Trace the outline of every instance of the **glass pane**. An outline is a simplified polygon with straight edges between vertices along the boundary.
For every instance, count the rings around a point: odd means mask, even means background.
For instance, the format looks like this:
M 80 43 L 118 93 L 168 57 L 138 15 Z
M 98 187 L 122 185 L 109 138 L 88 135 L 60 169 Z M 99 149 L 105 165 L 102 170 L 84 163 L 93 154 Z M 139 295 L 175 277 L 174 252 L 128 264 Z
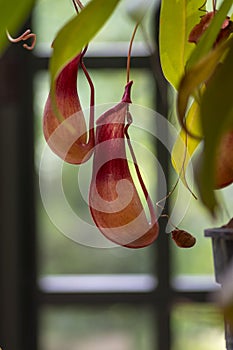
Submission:
M 40 323 L 41 329 L 39 341 L 40 345 L 39 350 L 61 350 L 66 349 L 73 350 L 77 349 L 82 350 L 139 350 L 144 349 L 151 350 L 155 350 L 155 328 L 153 325 L 153 317 L 149 309 L 145 308 L 136 308 L 126 305 L 115 305 L 99 309 L 91 308 L 77 307 L 51 308 L 53 307 L 44 308 L 41 312 Z
M 124 248 L 98 249 L 88 246 L 81 240 L 76 245 L 67 232 L 61 233 L 46 212 L 43 206 L 38 189 L 37 208 L 37 225 L 39 250 L 38 254 L 39 264 L 39 274 L 50 274 L 107 273 L 148 273 L 154 271 L 154 252 L 152 247 L 136 250 L 131 250 Z M 88 186 L 91 175 L 92 159 L 90 161 L 80 167 L 67 164 L 62 164 L 62 175 L 61 179 L 64 192 L 70 207 L 78 216 L 85 225 L 76 225 L 74 229 L 84 235 L 84 240 L 90 234 L 86 230 L 86 222 L 92 230 L 94 226 L 90 217 L 88 205 L 85 200 L 88 196 Z M 90 73 L 95 83 L 97 104 L 119 101 L 123 92 L 122 83 L 126 80 L 124 71 L 105 70 L 97 71 L 92 70 Z M 45 144 L 41 128 L 43 109 L 49 89 L 47 72 L 39 72 L 35 79 L 35 104 L 36 126 L 36 170 L 39 175 L 41 155 Z M 56 156 L 50 157 L 42 178 L 51 194 L 52 206 L 57 215 L 66 226 L 72 225 L 60 207 L 55 184 L 59 176 L 60 162 Z M 152 106 L 153 97 L 152 76 L 146 71 L 132 70 L 131 74 L 137 83 L 133 92 L 133 100 L 138 104 Z M 86 82 L 80 73 L 78 85 L 83 106 L 88 107 L 89 103 L 88 99 L 89 91 Z M 140 135 L 140 130 L 132 128 L 132 134 L 149 148 L 154 149 L 150 139 L 145 139 L 145 134 Z M 151 166 L 139 152 L 137 156 L 139 163 L 144 162 L 145 174 L 152 172 Z M 152 182 L 147 176 L 145 180 L 151 193 L 155 193 L 155 175 Z M 146 126 L 145 114 L 140 116 Z M 142 91 L 149 91 L 143 95 Z M 93 233 L 99 235 L 98 230 Z M 149 130 L 154 129 L 149 125 Z
M 49 48 L 58 30 L 69 20 L 75 15 L 75 11 L 71 1 L 57 0 L 55 5 L 53 0 L 38 0 L 35 7 L 33 18 L 34 30 L 37 34 L 37 44 L 46 44 L 46 47 Z M 128 9 L 132 8 L 134 4 L 134 0 L 122 0 L 112 16 L 96 36 L 94 40 L 96 43 L 101 42 L 124 41 L 128 42 L 132 34 L 135 24 L 128 15 Z M 143 21 L 145 30 L 149 33 L 151 26 L 151 22 L 153 15 L 152 5 L 148 11 Z M 140 30 L 139 30 L 135 38 L 136 41 L 143 40 L 144 36 Z M 83 5 L 89 2 L 87 1 L 83 1 Z M 155 1 L 151 1 L 152 4 L 157 2 Z
M 172 312 L 172 320 L 173 342 L 172 350 L 225 350 L 225 345 L 223 323 L 222 315 L 220 315 L 213 305 L 193 304 L 187 304 L 185 305 L 177 305 Z

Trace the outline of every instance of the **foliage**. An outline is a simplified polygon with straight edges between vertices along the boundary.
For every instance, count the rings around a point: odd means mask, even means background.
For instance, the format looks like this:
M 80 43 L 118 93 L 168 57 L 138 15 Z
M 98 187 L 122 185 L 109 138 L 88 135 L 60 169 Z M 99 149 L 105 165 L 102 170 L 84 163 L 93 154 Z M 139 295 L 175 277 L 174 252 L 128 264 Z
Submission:
M 214 11 L 214 17 L 210 24 L 201 37 L 196 46 L 188 41 L 189 34 L 193 27 L 200 21 L 200 17 L 205 15 L 205 3 L 201 0 L 179 0 L 175 1 L 162 0 L 161 4 L 160 27 L 160 56 L 162 68 L 166 78 L 177 91 L 177 114 L 182 127 L 180 135 L 183 142 L 177 140 L 172 154 L 173 164 L 184 183 L 186 183 L 185 174 L 189 159 L 194 153 L 201 140 L 204 140 L 204 145 L 202 158 L 198 165 L 200 169 L 197 182 L 202 200 L 213 214 L 217 205 L 214 186 L 216 168 L 215 159 L 218 146 L 222 135 L 228 130 L 232 130 L 233 118 L 232 112 L 233 104 L 231 97 L 231 77 L 233 69 L 232 53 L 233 49 L 233 39 L 230 37 L 216 46 L 215 42 L 222 25 L 232 6 L 232 0 L 224 0 L 218 11 Z M 51 80 L 54 82 L 62 68 L 85 47 L 105 23 L 114 11 L 120 0 L 91 0 L 78 15 L 73 18 L 60 29 L 53 43 L 53 51 L 50 63 Z M 0 54 L 6 49 L 7 40 L 5 32 L 6 27 L 12 35 L 16 34 L 20 27 L 26 20 L 29 13 L 35 3 L 35 0 L 23 0 L 18 3 L 16 12 L 14 2 L 6 2 L 2 3 L 0 18 Z M 216 68 L 221 61 L 221 66 L 215 75 Z M 187 144 L 187 151 L 184 149 Z
M 184 74 L 185 64 L 193 49 L 192 45 L 188 44 L 188 36 L 192 28 L 199 20 L 199 14 L 197 10 L 203 3 L 203 0 L 194 1 L 190 0 L 183 0 L 175 1 L 163 0 L 161 4 L 160 25 L 160 58 L 164 74 L 168 81 L 177 89 L 181 78 Z
M 232 53 L 233 47 L 233 40 L 231 36 L 217 45 L 216 40 L 232 4 L 232 0 L 224 0 L 218 11 L 214 12 L 214 17 L 210 24 L 201 37 L 196 46 L 188 42 L 187 30 L 191 16 L 196 19 L 196 25 L 200 20 L 200 3 L 195 2 L 195 9 L 190 9 L 190 1 L 176 1 L 171 11 L 169 7 L 171 3 L 167 0 L 162 0 L 162 7 L 160 27 L 160 52 L 162 68 L 165 76 L 177 91 L 177 114 L 182 128 L 180 136 L 184 141 L 183 145 L 178 139 L 174 147 L 173 154 L 173 164 L 185 184 L 185 173 L 189 159 L 193 154 L 201 140 L 205 141 L 200 161 L 196 164 L 197 183 L 202 201 L 214 215 L 218 203 L 215 194 L 216 153 L 222 135 L 228 130 L 233 130 L 233 117 L 232 113 L 233 101 L 230 97 L 230 83 L 232 77 L 233 67 Z M 178 30 L 177 23 L 182 23 Z M 185 152 L 185 145 L 188 146 Z

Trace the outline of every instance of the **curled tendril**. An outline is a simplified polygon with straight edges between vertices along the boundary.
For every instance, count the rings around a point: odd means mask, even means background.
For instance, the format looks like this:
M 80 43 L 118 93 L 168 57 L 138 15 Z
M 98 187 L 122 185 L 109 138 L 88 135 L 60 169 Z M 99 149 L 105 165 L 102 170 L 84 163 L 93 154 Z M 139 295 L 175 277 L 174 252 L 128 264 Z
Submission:
M 77 4 L 80 8 L 81 9 L 85 8 L 84 7 L 84 6 L 80 0 L 75 0 Z
M 78 15 L 79 11 L 79 8 L 81 11 L 84 7 L 84 6 L 81 2 L 80 0 L 72 0 L 74 7 Z
M 32 33 L 30 29 L 27 29 L 24 33 L 16 38 L 11 37 L 11 35 L 9 33 L 7 29 L 6 32 L 9 41 L 13 43 L 16 43 L 21 41 L 25 41 L 32 38 L 32 42 L 31 45 L 29 45 L 25 43 L 23 45 L 24 48 L 28 50 L 33 50 L 35 46 L 36 42 L 36 34 Z

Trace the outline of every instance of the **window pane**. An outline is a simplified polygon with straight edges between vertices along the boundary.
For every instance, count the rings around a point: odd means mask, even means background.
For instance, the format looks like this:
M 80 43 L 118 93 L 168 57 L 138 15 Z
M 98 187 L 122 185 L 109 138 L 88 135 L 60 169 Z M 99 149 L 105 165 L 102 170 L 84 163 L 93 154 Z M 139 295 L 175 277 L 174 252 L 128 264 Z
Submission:
M 89 213 L 89 209 L 86 201 L 91 174 L 92 160 L 79 167 L 66 164 L 62 164 L 62 186 L 70 207 L 79 216 L 82 225 L 77 225 L 73 228 L 84 236 L 84 242 L 78 240 L 79 245 L 74 243 L 67 231 L 63 231 L 64 235 L 58 230 L 47 214 L 42 204 L 39 191 L 37 201 L 37 224 L 39 251 L 38 257 L 40 274 L 59 274 L 98 273 L 149 273 L 154 271 L 154 252 L 152 247 L 136 250 L 131 250 L 124 248 L 96 249 L 85 244 L 85 239 L 91 233 L 86 231 L 86 223 L 93 229 L 93 223 Z M 90 72 L 95 83 L 97 104 L 119 101 L 123 93 L 122 82 L 125 82 L 125 73 L 121 71 L 108 70 L 94 71 Z M 41 128 L 41 121 L 43 110 L 49 87 L 47 73 L 40 72 L 36 75 L 35 83 L 36 145 L 36 169 L 39 174 L 40 163 L 42 151 L 45 144 Z M 67 226 L 72 225 L 60 207 L 55 184 L 59 175 L 59 159 L 55 155 L 49 160 L 42 178 L 51 193 L 52 206 L 58 218 Z M 152 106 L 153 97 L 152 80 L 151 75 L 146 71 L 132 70 L 131 74 L 137 83 L 133 92 L 133 100 L 138 104 Z M 140 152 L 136 154 L 140 165 L 144 160 L 145 173 L 150 193 L 155 193 L 156 177 L 154 174 L 152 182 L 147 174 L 155 173 L 151 167 Z M 80 73 L 78 85 L 83 106 L 88 107 L 89 103 L 88 99 L 89 91 L 86 82 Z M 154 151 L 154 146 L 149 138 L 145 138 L 145 134 L 141 134 L 140 130 L 132 126 L 132 135 Z M 146 127 L 145 115 L 139 115 Z M 150 131 L 154 128 L 148 125 Z M 147 91 L 146 95 L 141 93 Z M 97 234 L 100 235 L 96 229 Z
M 69 20 L 75 15 L 75 11 L 71 1 L 56 0 L 56 6 L 52 0 L 38 0 L 35 7 L 33 19 L 34 29 L 38 36 L 37 44 L 46 44 L 47 48 L 49 48 L 58 30 Z M 103 42 L 124 41 L 128 42 L 130 40 L 135 24 L 128 15 L 128 8 L 132 8 L 135 0 L 122 0 L 120 3 L 114 13 L 94 39 L 94 43 Z M 152 6 L 143 20 L 144 28 L 150 33 L 151 23 L 153 15 Z M 136 41 L 140 41 L 144 39 L 142 32 L 139 30 L 135 38 Z M 87 1 L 83 1 L 83 5 L 89 2 Z M 152 4 L 157 2 L 155 1 L 151 1 Z
M 177 305 L 172 312 L 172 326 L 174 343 L 171 350 L 225 350 L 225 345 L 223 323 L 222 317 L 212 305 L 194 304 L 189 304 L 187 305 Z
M 77 307 L 51 308 L 53 307 L 42 308 L 40 320 L 41 329 L 40 338 L 40 350 L 61 350 L 66 349 L 73 350 L 77 349 L 82 350 L 139 350 L 144 349 L 151 350 L 155 350 L 155 329 L 153 326 L 153 317 L 150 309 L 116 304 L 109 307 L 93 308 Z

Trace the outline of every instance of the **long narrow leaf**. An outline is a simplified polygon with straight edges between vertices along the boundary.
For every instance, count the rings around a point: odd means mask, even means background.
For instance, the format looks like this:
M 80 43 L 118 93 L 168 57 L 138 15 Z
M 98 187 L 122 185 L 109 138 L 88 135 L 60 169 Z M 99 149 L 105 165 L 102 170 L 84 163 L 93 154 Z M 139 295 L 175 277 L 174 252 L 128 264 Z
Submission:
M 51 78 L 53 82 L 60 71 L 65 65 L 69 61 L 77 55 L 90 41 L 100 29 L 104 24 L 110 16 L 116 7 L 120 0 L 92 0 L 76 17 L 71 20 L 60 30 L 55 39 L 53 45 L 53 54 L 50 61 L 50 66 Z
M 219 63 L 220 59 L 232 43 L 232 39 L 229 40 L 221 44 L 211 51 L 187 71 L 181 81 L 178 92 L 177 101 L 177 107 L 178 117 L 181 125 L 184 125 L 184 120 L 189 99 L 194 93 L 196 89 L 198 89 L 202 83 L 206 82 L 211 76 Z
M 214 192 L 215 156 L 218 145 L 221 137 L 226 130 L 233 130 L 233 105 L 232 92 L 233 70 L 233 41 L 231 40 L 231 46 L 224 61 L 220 66 L 211 80 L 210 83 L 203 96 L 200 110 L 201 120 L 205 141 L 202 165 L 200 175 L 199 187 L 201 195 L 203 201 L 212 212 L 214 211 L 216 204 L 216 200 Z M 232 153 L 232 150 L 229 149 L 225 151 Z

